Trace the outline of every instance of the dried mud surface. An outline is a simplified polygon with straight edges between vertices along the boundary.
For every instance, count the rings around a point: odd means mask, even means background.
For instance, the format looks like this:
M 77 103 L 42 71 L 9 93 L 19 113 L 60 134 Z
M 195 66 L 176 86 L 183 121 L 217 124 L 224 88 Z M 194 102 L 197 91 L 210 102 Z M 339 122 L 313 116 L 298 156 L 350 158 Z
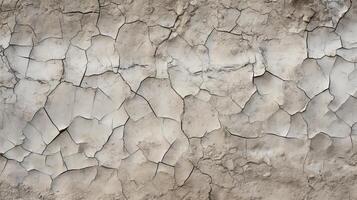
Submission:
M 207 200 L 352 200 L 357 199 L 357 151 L 355 147 L 357 139 L 357 3 L 353 0 L 98 0 L 0 0 L 0 200 L 150 200 Z

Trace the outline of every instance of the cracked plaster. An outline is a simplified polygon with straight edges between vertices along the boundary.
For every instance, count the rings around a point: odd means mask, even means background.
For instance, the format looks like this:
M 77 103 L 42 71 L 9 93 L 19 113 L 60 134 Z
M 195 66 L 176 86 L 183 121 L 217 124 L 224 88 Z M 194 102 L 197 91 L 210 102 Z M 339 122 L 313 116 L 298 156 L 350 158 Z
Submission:
M 181 199 L 298 200 L 357 200 L 356 158 L 357 130 L 357 3 L 353 0 L 274 0 L 270 1 L 252 0 L 177 0 L 47 0 L 0 0 L 0 199 L 114 200 Z

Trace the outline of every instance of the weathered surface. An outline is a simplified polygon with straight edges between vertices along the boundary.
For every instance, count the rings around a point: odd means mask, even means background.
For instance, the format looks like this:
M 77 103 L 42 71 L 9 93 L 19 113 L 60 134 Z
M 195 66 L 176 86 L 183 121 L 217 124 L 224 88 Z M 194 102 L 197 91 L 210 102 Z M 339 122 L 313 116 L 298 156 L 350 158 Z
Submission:
M 0 5 L 0 199 L 52 200 L 146 200 L 150 199 L 245 200 L 357 200 L 357 172 L 356 168 L 357 118 L 357 2 L 353 0 L 285 0 L 264 1 L 260 0 L 127 0 L 1 0 Z

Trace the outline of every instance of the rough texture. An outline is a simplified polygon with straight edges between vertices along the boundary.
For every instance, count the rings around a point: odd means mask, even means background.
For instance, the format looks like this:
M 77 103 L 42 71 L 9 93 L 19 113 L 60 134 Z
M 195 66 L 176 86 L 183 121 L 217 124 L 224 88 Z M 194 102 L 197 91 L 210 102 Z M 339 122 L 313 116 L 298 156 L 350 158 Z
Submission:
M 88 200 L 189 200 L 193 199 L 202 200 L 352 200 L 357 199 L 357 159 L 356 155 L 357 133 L 357 1 L 350 0 L 78 0 L 0 0 L 0 200 L 7 200 Z

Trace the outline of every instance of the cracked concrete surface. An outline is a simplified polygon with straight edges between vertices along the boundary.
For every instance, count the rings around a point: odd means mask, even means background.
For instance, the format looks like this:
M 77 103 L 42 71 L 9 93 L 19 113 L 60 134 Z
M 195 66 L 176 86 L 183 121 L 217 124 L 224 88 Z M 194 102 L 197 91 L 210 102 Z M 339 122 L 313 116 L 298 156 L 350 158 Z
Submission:
M 131 0 L 0 0 L 0 200 L 24 199 L 95 200 L 200 199 L 224 200 L 228 199 L 251 200 L 357 200 L 357 149 L 357 36 L 357 1 L 349 0 Z

